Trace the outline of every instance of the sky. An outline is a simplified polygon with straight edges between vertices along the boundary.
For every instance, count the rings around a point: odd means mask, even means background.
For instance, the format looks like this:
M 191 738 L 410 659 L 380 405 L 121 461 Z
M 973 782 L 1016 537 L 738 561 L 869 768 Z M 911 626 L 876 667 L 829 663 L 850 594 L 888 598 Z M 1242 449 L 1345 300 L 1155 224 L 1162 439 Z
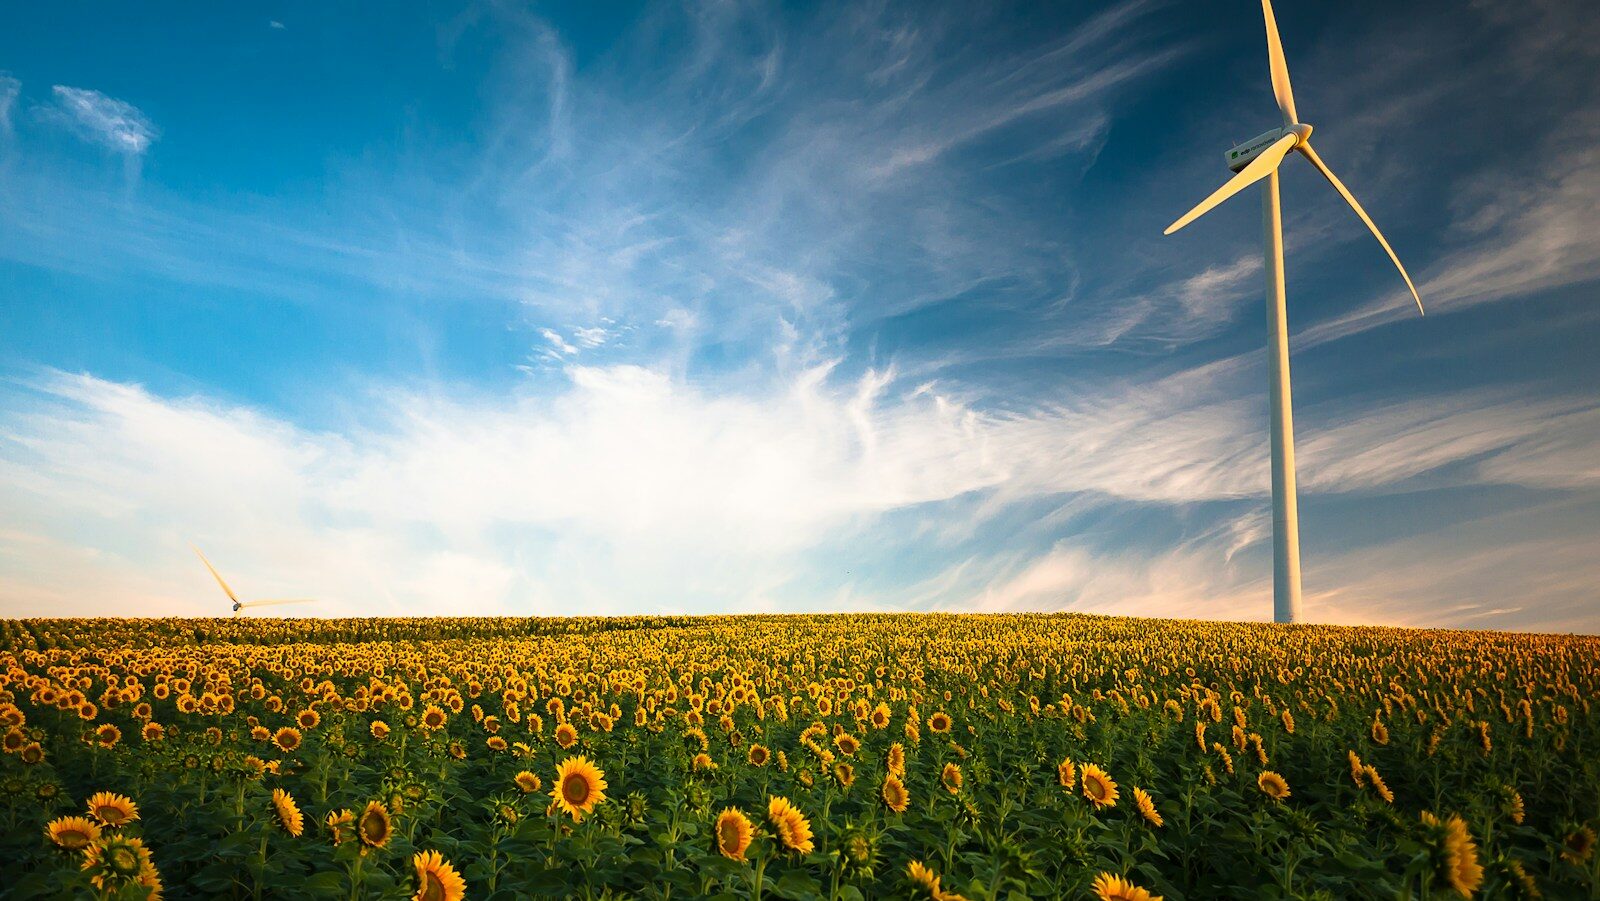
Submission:
M 920 610 L 1046 610 L 1213 619 L 1272 618 L 1266 333 L 1258 193 L 1252 189 L 1170 238 L 1161 229 L 1227 178 L 1223 151 L 1276 125 L 1259 7 L 1248 0 L 1009 4 L 859 2 L 795 5 L 726 3 L 447 3 L 11 4 L 0 15 L 0 615 L 224 615 L 226 602 L 188 545 L 198 545 L 245 598 L 312 597 L 294 615 L 525 615 Z M 1600 633 L 1600 79 L 1600 21 L 1582 0 L 1283 3 L 1276 10 L 1299 105 L 1321 155 L 1361 200 L 1412 272 L 1429 314 L 1421 316 L 1379 246 L 1308 164 L 1291 157 L 1282 178 L 1307 620 Z

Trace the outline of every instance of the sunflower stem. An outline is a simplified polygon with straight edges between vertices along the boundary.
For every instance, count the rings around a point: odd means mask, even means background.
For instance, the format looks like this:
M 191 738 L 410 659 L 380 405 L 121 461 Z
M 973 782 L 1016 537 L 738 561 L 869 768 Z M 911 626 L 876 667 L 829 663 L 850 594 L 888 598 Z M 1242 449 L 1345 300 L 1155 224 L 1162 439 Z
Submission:
M 771 856 L 764 854 L 759 857 L 754 872 L 752 895 L 752 901 L 760 901 L 763 885 L 764 875 L 764 871 Z M 667 890 L 670 894 L 670 883 Z

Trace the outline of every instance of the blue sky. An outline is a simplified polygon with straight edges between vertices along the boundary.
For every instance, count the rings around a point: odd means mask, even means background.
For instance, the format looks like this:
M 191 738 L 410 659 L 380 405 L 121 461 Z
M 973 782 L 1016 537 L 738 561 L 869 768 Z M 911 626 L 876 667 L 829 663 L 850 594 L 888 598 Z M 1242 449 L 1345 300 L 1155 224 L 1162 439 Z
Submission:
M 1276 124 L 1257 6 L 1214 4 L 574 4 L 294 4 L 19 6 L 2 13 L 0 68 L 0 611 L 8 615 L 223 612 L 188 543 L 197 542 L 246 596 L 315 596 L 317 614 L 706 612 L 895 609 L 1042 609 L 1242 619 L 1271 617 L 1261 216 L 1252 190 L 1172 238 L 1160 230 L 1224 179 L 1221 151 Z M 1600 22 L 1577 0 L 1524 3 L 1285 3 L 1277 10 L 1300 107 L 1322 155 L 1362 200 L 1413 272 L 1430 314 L 1420 319 L 1383 253 L 1308 165 L 1286 162 L 1284 194 L 1307 615 L 1316 621 L 1600 631 L 1600 356 L 1600 86 Z

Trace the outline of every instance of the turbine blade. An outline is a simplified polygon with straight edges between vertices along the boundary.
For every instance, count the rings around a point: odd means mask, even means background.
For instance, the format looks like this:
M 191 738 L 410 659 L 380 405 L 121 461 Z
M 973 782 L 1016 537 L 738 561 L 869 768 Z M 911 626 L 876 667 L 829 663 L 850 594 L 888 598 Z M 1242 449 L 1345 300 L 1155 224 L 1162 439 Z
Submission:
M 1390 245 L 1369 216 L 1351 193 L 1317 154 L 1309 143 L 1304 143 L 1298 148 L 1312 165 L 1320 171 L 1366 225 L 1388 255 L 1405 281 L 1417 304 L 1420 313 L 1426 315 L 1419 295 L 1407 271 Z
M 1204 200 L 1165 229 L 1164 234 L 1172 234 L 1251 184 L 1263 178 L 1275 170 L 1298 139 L 1297 135 L 1290 133 L 1281 137 L 1223 185 Z
M 1274 94 L 1286 126 L 1296 124 L 1298 119 L 1291 87 L 1288 69 L 1270 0 L 1262 0 L 1268 46 L 1270 75 Z
M 191 544 L 191 547 L 197 554 L 230 599 L 237 602 L 238 598 L 231 588 L 227 584 L 205 556 L 197 547 Z

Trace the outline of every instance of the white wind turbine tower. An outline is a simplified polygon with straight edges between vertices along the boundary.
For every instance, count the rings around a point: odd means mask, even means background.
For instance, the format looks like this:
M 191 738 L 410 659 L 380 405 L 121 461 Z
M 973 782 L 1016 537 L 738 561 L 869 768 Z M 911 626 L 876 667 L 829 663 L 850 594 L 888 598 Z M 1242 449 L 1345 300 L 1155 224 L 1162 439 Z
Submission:
M 246 601 L 241 601 L 199 549 L 192 544 L 191 547 L 199 557 L 221 587 L 232 603 L 232 612 L 235 617 L 239 616 L 243 609 L 264 606 L 305 603 L 309 603 L 312 599 L 269 599 Z
M 1263 179 L 1263 217 L 1267 287 L 1267 308 L 1271 340 L 1269 360 L 1270 379 L 1274 565 L 1274 618 L 1278 623 L 1301 620 L 1301 583 L 1295 467 L 1278 168 L 1289 153 L 1299 151 L 1332 185 L 1371 232 L 1395 264 L 1422 312 L 1420 296 L 1392 248 L 1353 195 L 1325 164 L 1309 143 L 1312 127 L 1299 121 L 1292 95 L 1289 76 L 1270 0 L 1262 0 L 1272 87 L 1284 124 L 1226 152 L 1226 163 L 1235 176 L 1165 230 L 1169 236 L 1251 184 Z

